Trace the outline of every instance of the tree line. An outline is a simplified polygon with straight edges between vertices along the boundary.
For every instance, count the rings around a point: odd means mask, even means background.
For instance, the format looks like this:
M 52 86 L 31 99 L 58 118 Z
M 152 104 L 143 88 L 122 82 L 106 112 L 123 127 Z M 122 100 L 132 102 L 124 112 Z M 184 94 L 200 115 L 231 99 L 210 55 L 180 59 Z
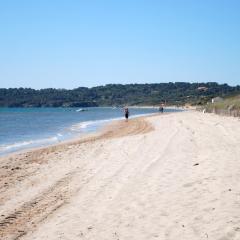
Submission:
M 217 96 L 225 97 L 240 93 L 240 86 L 230 86 L 226 84 L 219 84 L 214 82 L 204 83 L 171 82 L 167 83 L 141 84 L 128 84 L 124 85 L 120 84 L 108 84 L 104 86 L 99 86 L 90 88 L 82 87 L 70 90 L 64 89 L 56 89 L 50 88 L 37 90 L 29 88 L 0 88 L 0 107 L 94 107 L 99 106 L 146 105 L 157 105 L 161 103 L 165 103 L 169 105 L 182 105 L 188 103 L 194 105 L 200 105 L 205 104 L 213 98 Z

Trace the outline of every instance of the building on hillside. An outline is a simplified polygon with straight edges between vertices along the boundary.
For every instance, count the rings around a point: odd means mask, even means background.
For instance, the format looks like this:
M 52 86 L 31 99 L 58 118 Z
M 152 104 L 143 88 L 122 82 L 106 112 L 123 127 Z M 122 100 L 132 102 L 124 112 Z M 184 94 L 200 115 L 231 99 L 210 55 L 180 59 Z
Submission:
M 197 88 L 197 90 L 202 91 L 207 91 L 209 89 L 207 87 L 201 86 Z

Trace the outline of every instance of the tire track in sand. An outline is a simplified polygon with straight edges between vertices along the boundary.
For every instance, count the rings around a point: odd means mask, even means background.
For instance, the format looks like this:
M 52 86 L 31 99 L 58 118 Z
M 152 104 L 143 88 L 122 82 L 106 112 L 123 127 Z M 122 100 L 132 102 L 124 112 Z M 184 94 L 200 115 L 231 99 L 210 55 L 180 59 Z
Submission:
M 71 196 L 72 192 L 69 188 L 69 183 L 72 179 L 75 174 L 71 173 L 65 177 L 56 182 L 55 184 L 45 191 L 40 193 L 40 194 L 30 201 L 25 203 L 21 206 L 13 211 L 12 213 L 0 220 L 0 239 L 4 240 L 11 239 L 15 240 L 25 235 L 28 231 L 32 231 L 36 228 L 37 224 L 41 222 L 63 205 L 64 205 Z
M 73 146 L 94 142 L 100 140 L 104 140 L 132 135 L 143 134 L 147 133 L 153 130 L 152 125 L 143 118 L 135 118 L 137 119 L 132 119 L 127 122 L 123 121 L 119 121 L 110 125 L 98 135 L 89 137 L 68 143 L 64 143 L 54 146 L 30 151 L 24 154 L 20 154 L 4 158 L 1 164 L 3 166 L 2 170 L 6 170 L 1 174 L 1 183 L 8 182 L 8 185 L 0 184 L 1 194 L 6 193 L 7 195 L 8 189 L 13 189 L 16 182 L 25 178 L 31 178 L 32 174 L 26 174 L 26 169 L 32 169 L 32 165 L 41 164 L 47 164 L 50 159 L 51 154 L 56 152 L 60 153 L 68 150 L 69 146 Z M 76 189 L 70 189 L 69 186 L 75 176 L 75 172 L 70 172 L 68 175 L 62 178 L 49 188 L 29 201 L 22 204 L 22 205 L 6 216 L 4 215 L 0 216 L 0 240 L 15 240 L 19 239 L 31 231 L 34 231 L 41 222 L 47 218 L 66 203 L 72 196 Z M 8 169 L 14 165 L 16 167 L 10 171 L 6 171 Z M 37 168 L 34 168 L 34 174 L 37 174 Z M 4 206 L 4 197 L 3 199 L 2 206 Z M 11 198 L 15 196 L 7 196 Z

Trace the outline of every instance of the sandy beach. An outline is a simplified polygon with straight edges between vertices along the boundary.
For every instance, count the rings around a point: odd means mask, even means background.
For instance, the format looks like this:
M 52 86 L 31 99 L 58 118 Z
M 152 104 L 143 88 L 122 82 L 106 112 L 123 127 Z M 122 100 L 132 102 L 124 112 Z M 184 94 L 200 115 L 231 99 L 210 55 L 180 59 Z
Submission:
M 188 111 L 133 119 L 128 122 L 117 122 L 98 133 L 81 139 L 46 148 L 33 150 L 23 153 L 0 158 L 0 240 L 16 239 L 27 240 L 64 240 L 86 239 L 97 240 L 147 240 L 151 239 L 192 240 L 204 239 L 221 240 L 240 240 L 240 122 L 237 118 L 223 117 L 211 114 L 204 114 L 193 111 Z

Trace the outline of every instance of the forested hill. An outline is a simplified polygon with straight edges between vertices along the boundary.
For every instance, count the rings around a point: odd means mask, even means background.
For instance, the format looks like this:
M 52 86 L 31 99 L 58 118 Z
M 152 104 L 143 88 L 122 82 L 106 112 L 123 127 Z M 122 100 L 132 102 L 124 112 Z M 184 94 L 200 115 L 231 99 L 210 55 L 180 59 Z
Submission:
M 18 88 L 0 89 L 0 106 L 3 107 L 80 107 L 103 106 L 137 105 L 157 105 L 163 102 L 169 104 L 176 104 L 181 105 L 187 103 L 194 104 L 204 104 L 212 98 L 218 96 L 229 96 L 240 93 L 240 86 L 232 87 L 226 84 L 208 83 L 193 83 L 177 82 L 175 83 L 143 84 L 129 84 L 125 85 L 117 84 L 111 84 L 90 88 L 80 87 L 72 90 L 60 89 L 46 89 L 36 90 L 28 88 Z

